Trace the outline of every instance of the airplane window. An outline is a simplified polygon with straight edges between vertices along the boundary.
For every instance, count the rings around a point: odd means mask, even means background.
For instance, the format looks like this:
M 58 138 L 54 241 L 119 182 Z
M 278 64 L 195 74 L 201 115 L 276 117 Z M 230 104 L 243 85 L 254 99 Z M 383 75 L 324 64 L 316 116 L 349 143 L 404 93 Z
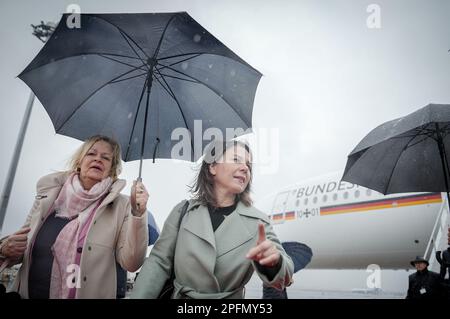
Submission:
M 316 204 L 318 199 L 317 200 L 317 196 L 316 195 L 313 199 L 313 203 Z
M 327 200 L 327 195 L 325 195 L 327 194 L 323 195 L 322 200 L 324 202 L 328 201 Z
M 366 192 L 366 194 L 367 196 L 371 196 L 372 192 L 372 190 L 371 189 L 367 189 Z
M 300 204 L 300 200 L 298 199 L 297 199 L 296 204 L 297 208 Z
M 307 205 L 308 203 L 308 197 L 304 199 L 304 205 Z
M 360 191 L 358 190 L 356 190 L 354 196 L 356 197 L 354 198 L 359 198 L 360 194 Z
M 336 201 L 338 197 L 337 193 L 334 193 L 333 196 L 333 201 Z
M 344 199 L 348 199 L 349 194 L 347 193 L 349 192 L 345 192 L 343 195 Z

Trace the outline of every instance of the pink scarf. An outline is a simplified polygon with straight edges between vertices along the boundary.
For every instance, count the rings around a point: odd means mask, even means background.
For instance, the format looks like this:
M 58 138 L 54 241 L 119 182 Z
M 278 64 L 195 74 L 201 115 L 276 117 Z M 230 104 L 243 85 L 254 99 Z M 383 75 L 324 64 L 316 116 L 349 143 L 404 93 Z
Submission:
M 56 213 L 56 217 L 66 218 L 71 220 L 61 231 L 57 237 L 53 246 L 52 250 L 54 257 L 52 268 L 49 298 L 67 298 L 74 297 L 74 288 L 79 287 L 80 274 L 77 260 L 76 255 L 79 242 L 80 230 L 88 227 L 91 220 L 102 199 L 110 190 L 113 180 L 109 177 L 96 184 L 88 191 L 84 190 L 79 179 L 78 174 L 74 173 L 68 177 L 55 201 L 54 206 Z M 82 243 L 84 243 L 84 237 Z

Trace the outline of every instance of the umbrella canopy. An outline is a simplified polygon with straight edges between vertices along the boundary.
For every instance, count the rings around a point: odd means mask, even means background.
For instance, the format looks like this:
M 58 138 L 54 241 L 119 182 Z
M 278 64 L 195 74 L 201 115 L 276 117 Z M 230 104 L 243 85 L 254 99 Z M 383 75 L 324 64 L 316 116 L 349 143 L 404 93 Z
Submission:
M 160 232 L 153 215 L 151 212 L 147 211 L 148 215 L 148 231 L 149 239 L 148 244 L 149 246 L 155 244 L 156 241 L 159 237 Z
M 283 242 L 282 245 L 287 254 L 290 256 L 294 264 L 294 273 L 295 273 L 304 268 L 309 264 L 312 258 L 313 254 L 312 249 L 308 246 L 302 243 L 296 242 Z
M 251 127 L 254 97 L 261 74 L 230 50 L 185 12 L 169 13 L 117 14 L 80 14 L 80 27 L 70 28 L 66 22 L 71 16 L 64 14 L 56 29 L 41 51 L 19 76 L 34 92 L 48 113 L 57 133 L 83 140 L 93 135 L 100 134 L 111 136 L 121 143 L 123 160 L 128 161 L 145 158 L 172 158 L 172 148 L 181 140 L 180 136 L 171 137 L 176 128 L 186 128 L 192 138 L 202 134 L 209 128 L 218 128 L 226 137 L 226 128 L 241 128 L 245 130 Z M 201 155 L 201 150 L 209 141 L 201 138 L 200 152 L 194 152 L 199 146 L 190 143 L 191 153 L 180 159 L 197 160 Z M 194 120 L 202 120 L 201 127 L 194 128 Z
M 448 156 L 450 148 L 450 105 L 438 104 L 430 104 L 404 117 L 382 124 L 370 132 L 355 148 L 349 156 L 342 180 L 346 181 L 373 189 L 384 194 L 407 192 L 449 192 L 449 161 Z
M 287 254 L 291 257 L 294 265 L 294 273 L 295 273 L 304 268 L 309 264 L 312 258 L 313 253 L 311 248 L 305 244 L 298 242 L 283 242 L 282 245 Z M 263 285 L 263 299 L 288 299 L 286 288 L 281 291 L 266 285 Z

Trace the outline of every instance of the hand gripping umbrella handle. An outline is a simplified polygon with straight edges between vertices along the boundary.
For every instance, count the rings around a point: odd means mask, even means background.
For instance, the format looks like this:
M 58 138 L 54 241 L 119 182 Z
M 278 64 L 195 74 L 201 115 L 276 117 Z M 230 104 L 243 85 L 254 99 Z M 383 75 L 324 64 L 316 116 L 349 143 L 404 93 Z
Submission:
M 140 175 L 136 180 L 136 182 L 142 182 L 142 178 Z M 138 209 L 140 210 L 140 204 L 138 203 L 136 203 Z M 136 193 L 135 195 L 135 202 L 136 200 Z

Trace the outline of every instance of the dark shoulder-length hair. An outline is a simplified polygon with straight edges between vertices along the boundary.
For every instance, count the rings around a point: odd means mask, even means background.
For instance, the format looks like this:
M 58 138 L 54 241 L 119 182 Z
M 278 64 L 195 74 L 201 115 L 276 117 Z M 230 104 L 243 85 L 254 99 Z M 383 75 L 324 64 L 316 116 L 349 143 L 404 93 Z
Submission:
M 190 188 L 190 191 L 193 195 L 193 199 L 199 200 L 204 205 L 218 206 L 217 205 L 214 189 L 214 178 L 209 169 L 209 166 L 216 163 L 220 160 L 227 150 L 233 147 L 239 146 L 243 147 L 251 156 L 251 151 L 249 145 L 241 141 L 225 141 L 215 140 L 208 145 L 205 150 L 204 155 L 198 174 L 195 179 L 193 184 Z M 242 193 L 236 195 L 236 200 L 241 201 L 244 205 L 249 206 L 253 204 L 250 194 L 252 178 L 252 169 L 251 162 L 249 166 L 250 178 L 248 185 Z

